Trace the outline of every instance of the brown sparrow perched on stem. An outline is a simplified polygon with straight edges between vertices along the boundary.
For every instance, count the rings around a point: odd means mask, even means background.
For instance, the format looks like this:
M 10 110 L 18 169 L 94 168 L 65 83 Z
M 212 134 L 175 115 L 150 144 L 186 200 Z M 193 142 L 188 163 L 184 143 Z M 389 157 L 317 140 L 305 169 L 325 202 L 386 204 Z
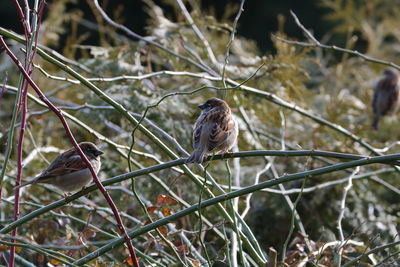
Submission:
M 30 184 L 39 183 L 44 183 L 53 185 L 65 192 L 70 192 L 77 191 L 83 188 L 93 180 L 92 176 L 89 170 L 74 147 L 59 155 L 49 166 L 46 170 L 32 180 L 15 188 L 19 188 Z M 92 142 L 83 142 L 78 144 L 81 149 L 89 160 L 97 174 L 100 170 L 101 164 L 99 156 L 105 152 L 100 151 Z
M 380 79 L 375 87 L 373 98 L 372 105 L 374 116 L 372 127 L 376 130 L 378 129 L 378 124 L 381 117 L 389 114 L 393 114 L 398 109 L 399 103 L 399 92 L 400 88 L 399 79 L 400 74 L 396 69 L 386 68 L 383 72 L 383 77 Z
M 231 112 L 230 108 L 226 102 L 217 98 L 211 98 L 203 104 L 199 105 L 199 108 L 202 109 L 202 113 L 197 120 L 194 127 L 193 140 L 194 151 L 185 163 L 192 163 L 190 162 L 200 163 L 203 161 L 204 157 L 211 154 L 220 152 L 225 153 L 233 147 L 237 139 L 239 130 L 238 125 Z

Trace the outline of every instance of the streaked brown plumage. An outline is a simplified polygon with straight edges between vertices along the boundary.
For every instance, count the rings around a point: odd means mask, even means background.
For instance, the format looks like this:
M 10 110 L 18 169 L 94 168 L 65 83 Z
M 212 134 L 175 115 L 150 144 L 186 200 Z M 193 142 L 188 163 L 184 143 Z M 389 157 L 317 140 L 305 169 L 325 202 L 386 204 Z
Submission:
M 25 187 L 24 186 L 35 183 L 42 183 L 51 184 L 66 192 L 78 191 L 91 182 L 93 178 L 89 170 L 74 147 L 59 155 L 49 166 L 49 167 L 36 177 L 30 181 L 15 188 Z M 91 163 L 97 174 L 99 172 L 101 165 L 99 156 L 103 154 L 92 142 L 81 142 L 79 146 Z
M 394 69 L 388 68 L 383 71 L 383 77 L 380 79 L 375 87 L 373 98 L 372 105 L 374 116 L 372 127 L 377 131 L 380 118 L 386 115 L 395 113 L 397 111 L 399 104 L 399 92 L 400 88 L 399 81 L 399 72 Z
M 205 156 L 215 153 L 221 152 L 224 153 L 231 149 L 237 140 L 238 132 L 238 125 L 231 112 L 230 108 L 226 102 L 217 98 L 211 98 L 198 107 L 203 110 L 201 114 L 198 118 L 194 127 L 193 140 L 194 151 L 186 162 L 189 163 L 193 162 L 197 163 L 201 163 Z

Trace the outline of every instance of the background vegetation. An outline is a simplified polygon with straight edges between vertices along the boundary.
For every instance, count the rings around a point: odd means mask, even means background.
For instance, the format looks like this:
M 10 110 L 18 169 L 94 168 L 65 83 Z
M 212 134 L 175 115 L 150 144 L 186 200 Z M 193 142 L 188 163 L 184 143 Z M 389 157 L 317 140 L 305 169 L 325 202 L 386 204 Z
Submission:
M 234 36 L 240 3 L 228 4 L 221 9 L 203 8 L 198 1 L 185 1 L 186 10 L 176 1 L 143 1 L 146 16 L 145 39 L 138 40 L 128 29 L 111 24 L 92 1 L 87 1 L 89 11 L 70 8 L 76 1 L 66 0 L 49 3 L 45 8 L 46 15 L 40 27 L 39 44 L 57 50 L 63 57 L 60 65 L 52 60 L 60 55 L 50 54 L 50 58 L 40 54 L 35 57 L 32 78 L 53 104 L 62 110 L 76 139 L 93 141 L 105 152 L 100 176 L 102 180 L 187 156 L 192 150 L 191 141 L 192 127 L 199 113 L 197 106 L 211 96 L 225 97 L 239 122 L 241 135 L 235 151 L 262 150 L 321 150 L 366 156 L 397 153 L 400 130 L 396 116 L 384 118 L 378 132 L 371 129 L 371 106 L 372 89 L 382 70 L 389 65 L 399 64 L 400 38 L 399 6 L 396 0 L 374 1 L 340 0 L 318 1 L 319 8 L 326 13 L 322 21 L 331 29 L 316 35 L 320 43 L 316 43 L 293 17 L 275 14 L 278 30 L 269 37 L 273 50 L 240 34 Z M 359 257 L 361 266 L 399 266 L 399 171 L 391 165 L 372 164 L 359 167 L 355 164 L 349 168 L 274 185 L 223 203 L 202 209 L 203 221 L 194 212 L 132 238 L 142 266 L 207 266 L 210 262 L 215 266 L 258 266 L 273 259 L 270 246 L 278 252 L 278 260 L 290 266 L 339 266 Z M 240 157 L 207 163 L 208 183 L 203 185 L 205 171 L 199 166 L 178 165 L 106 186 L 120 212 L 128 232 L 139 230 L 155 221 L 159 221 L 203 200 L 228 192 L 291 174 L 338 164 L 346 160 L 317 157 L 310 152 L 301 157 L 273 156 L 267 152 L 256 157 Z M 102 194 L 96 191 L 64 205 L 63 195 L 50 186 L 32 185 L 21 192 L 21 217 L 53 202 L 59 203 L 56 209 L 39 214 L 18 225 L 18 237 L 17 262 L 22 266 L 62 265 L 62 259 L 72 265 L 85 263 L 91 266 L 122 266 L 133 263 L 122 245 L 88 261 L 90 253 L 108 244 L 119 235 L 112 213 Z M 23 145 L 23 180 L 36 175 L 62 151 L 72 146 L 59 120 L 30 90 L 28 105 L 28 122 Z M 13 142 L 14 146 L 2 185 L 0 209 L 0 264 L 7 265 L 12 237 L 7 227 L 13 220 L 14 189 L 17 166 L 18 117 Z M 2 53 L 0 69 L 7 82 L 0 95 L 0 165 L 3 170 L 19 72 L 6 53 Z M 0 33 L 22 62 L 24 56 L 16 34 L 8 33 L 2 27 Z M 126 17 L 120 15 L 125 8 L 123 4 L 105 11 L 118 25 L 125 25 Z M 151 135 L 129 119 L 127 114 L 115 107 L 119 103 L 139 121 L 146 110 L 146 118 L 141 124 Z M 297 40 L 285 31 L 288 24 L 297 27 Z M 232 207 L 241 215 L 248 228 L 235 217 Z M 111 98 L 100 97 L 89 83 Z M 344 47 L 348 53 L 336 49 L 330 45 Z M 378 248 L 366 257 L 360 257 L 374 248 Z M 237 233 L 241 229 L 250 241 Z M 307 18 L 299 17 L 306 27 Z M 360 57 L 356 50 L 371 58 Z M 259 29 L 255 22 L 251 31 Z M 83 75 L 78 78 L 71 70 Z M 95 17 L 95 23 L 86 18 Z

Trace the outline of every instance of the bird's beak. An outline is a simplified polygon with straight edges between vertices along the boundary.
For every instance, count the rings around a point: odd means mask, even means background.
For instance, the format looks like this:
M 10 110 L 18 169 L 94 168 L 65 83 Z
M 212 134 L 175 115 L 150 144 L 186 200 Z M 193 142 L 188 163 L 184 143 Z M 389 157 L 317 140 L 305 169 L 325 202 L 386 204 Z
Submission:
M 105 153 L 104 152 L 99 150 L 98 149 L 95 153 L 95 155 L 96 157 L 101 155 Z
M 205 104 L 201 104 L 197 106 L 199 107 L 199 108 L 203 110 L 204 108 L 205 110 Z

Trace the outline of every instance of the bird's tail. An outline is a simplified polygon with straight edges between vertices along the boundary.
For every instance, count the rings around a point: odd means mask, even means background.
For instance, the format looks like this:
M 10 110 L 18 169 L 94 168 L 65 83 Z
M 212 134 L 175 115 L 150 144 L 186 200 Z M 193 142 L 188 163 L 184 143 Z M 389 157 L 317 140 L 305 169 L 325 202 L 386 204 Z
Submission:
M 378 126 L 380 117 L 379 116 L 375 116 L 372 124 L 372 128 L 375 130 L 378 130 Z
M 195 163 L 199 164 L 202 163 L 205 155 L 205 151 L 201 149 L 196 149 L 190 156 L 186 161 L 186 163 Z
M 37 179 L 32 179 L 32 180 L 18 186 L 14 187 L 14 190 L 17 190 L 18 189 L 34 183 L 35 183 Z

